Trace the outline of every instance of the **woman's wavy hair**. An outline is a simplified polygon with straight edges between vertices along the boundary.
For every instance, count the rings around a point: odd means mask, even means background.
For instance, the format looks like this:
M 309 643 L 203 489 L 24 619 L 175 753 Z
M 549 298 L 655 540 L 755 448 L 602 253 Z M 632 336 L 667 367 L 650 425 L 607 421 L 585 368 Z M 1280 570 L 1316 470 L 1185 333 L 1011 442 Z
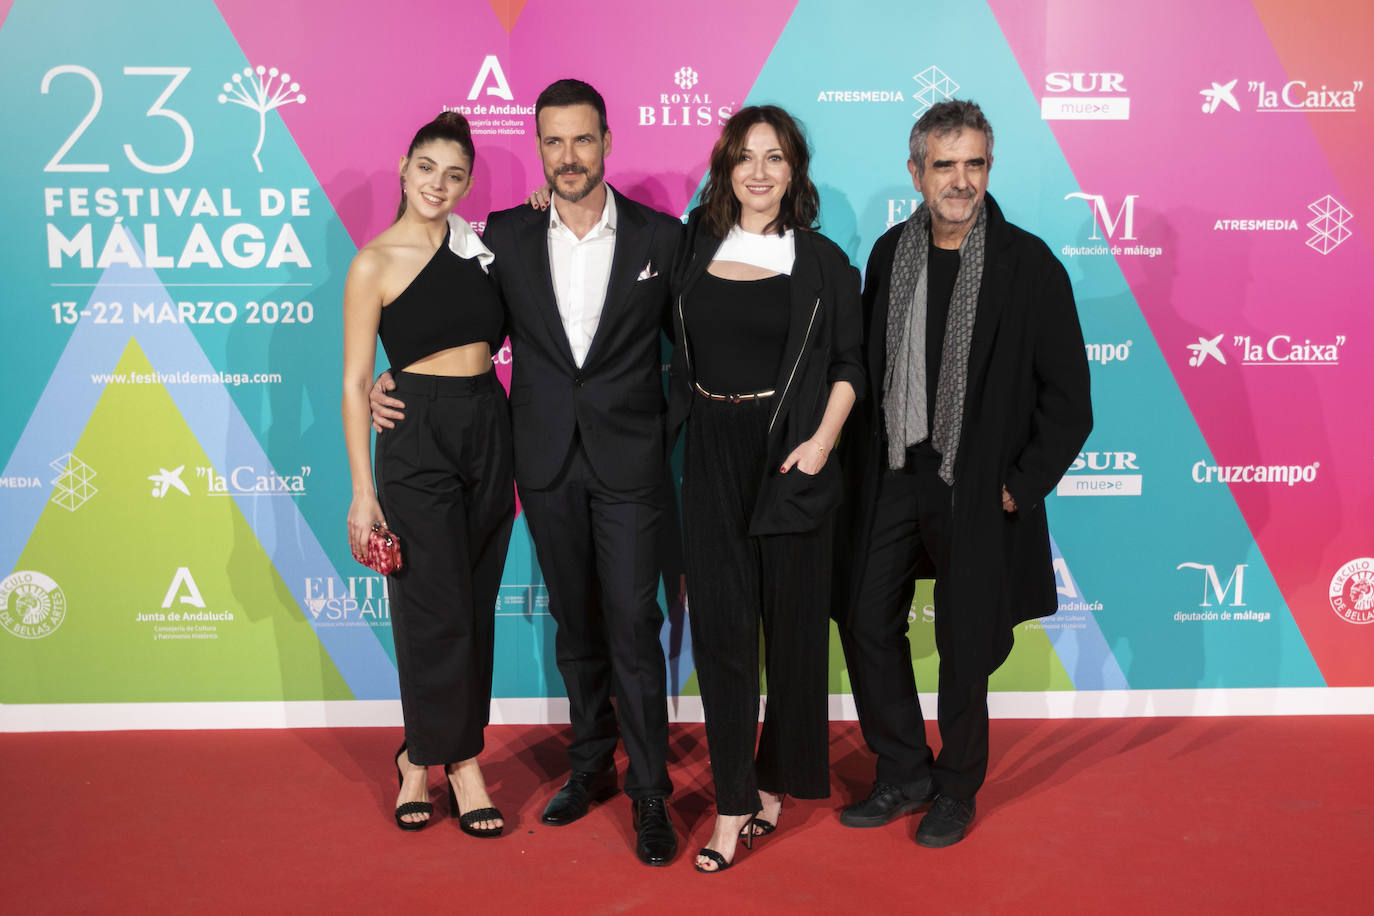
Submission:
M 731 176 L 741 159 L 750 129 L 757 124 L 767 124 L 775 130 L 783 156 L 793 171 L 791 180 L 783 195 L 778 215 L 765 230 L 780 235 L 789 229 L 815 229 L 819 207 L 819 195 L 809 176 L 810 151 L 802 128 L 790 114 L 778 106 L 762 105 L 742 108 L 726 122 L 711 154 L 708 178 L 700 196 L 706 225 L 715 236 L 722 238 L 740 221 L 741 205 L 733 190 Z

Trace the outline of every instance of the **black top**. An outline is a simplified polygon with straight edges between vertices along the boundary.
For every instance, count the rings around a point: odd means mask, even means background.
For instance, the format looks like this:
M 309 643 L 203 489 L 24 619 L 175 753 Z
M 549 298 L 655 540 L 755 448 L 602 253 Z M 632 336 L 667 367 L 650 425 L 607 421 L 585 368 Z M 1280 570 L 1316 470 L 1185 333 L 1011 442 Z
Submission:
M 494 352 L 500 346 L 504 321 L 502 306 L 492 284 L 476 258 L 462 259 L 449 248 L 448 233 L 432 258 L 399 296 L 381 310 L 378 332 L 391 366 L 402 370 L 422 358 L 447 349 L 485 340 Z
M 927 373 L 927 415 L 933 428 L 937 393 L 949 307 L 960 262 L 959 250 L 937 248 L 932 242 L 929 247 L 927 289 L 926 363 Z M 927 438 L 924 442 L 909 448 L 907 470 L 938 467 L 941 457 Z
M 694 362 L 695 380 L 709 392 L 721 394 L 746 394 L 768 390 L 776 384 L 789 328 L 790 278 L 783 274 L 752 281 L 727 280 L 708 273 L 692 289 L 684 304 L 686 328 Z

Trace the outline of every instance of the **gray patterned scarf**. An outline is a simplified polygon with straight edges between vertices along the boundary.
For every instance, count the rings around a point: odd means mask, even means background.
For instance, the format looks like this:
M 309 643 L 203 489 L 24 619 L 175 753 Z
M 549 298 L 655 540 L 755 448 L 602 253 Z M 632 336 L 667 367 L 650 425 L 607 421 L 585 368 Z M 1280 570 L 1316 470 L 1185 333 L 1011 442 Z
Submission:
M 959 266 L 951 296 L 936 391 L 933 432 L 928 418 L 926 347 L 930 213 L 924 202 L 909 218 L 898 242 L 891 277 L 886 341 L 887 355 L 883 407 L 888 439 L 888 466 L 895 470 L 904 467 L 908 448 L 931 438 L 933 447 L 942 457 L 938 475 L 951 486 L 960 437 L 967 380 L 967 366 L 984 264 L 987 206 L 981 205 L 973 226 L 961 244 Z

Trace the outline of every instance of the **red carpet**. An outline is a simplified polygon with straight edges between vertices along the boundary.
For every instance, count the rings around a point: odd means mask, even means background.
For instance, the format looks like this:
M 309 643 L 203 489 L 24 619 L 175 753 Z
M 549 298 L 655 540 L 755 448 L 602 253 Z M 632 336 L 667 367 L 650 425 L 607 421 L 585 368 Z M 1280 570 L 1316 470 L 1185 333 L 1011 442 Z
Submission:
M 945 850 L 923 850 L 912 842 L 916 818 L 861 832 L 838 825 L 836 807 L 868 790 L 873 764 L 853 722 L 832 725 L 833 796 L 825 802 L 787 802 L 779 831 L 740 853 L 728 874 L 694 873 L 691 854 L 710 836 L 712 811 L 701 726 L 673 726 L 673 817 L 682 835 L 680 856 L 667 868 L 651 869 L 634 860 L 628 802 L 622 794 L 568 828 L 544 828 L 537 816 L 562 779 L 564 727 L 490 727 L 484 765 L 493 797 L 508 815 L 507 835 L 495 841 L 466 837 L 445 814 L 420 833 L 402 834 L 391 821 L 395 782 L 389 763 L 400 729 L 22 734 L 0 735 L 4 849 L 0 859 L 0 898 L 7 913 L 287 912 L 762 913 L 878 912 L 919 913 L 1368 913 L 1374 882 L 1374 730 L 1368 717 L 993 721 L 993 763 L 973 831 L 963 843 Z M 438 769 L 431 777 L 432 800 L 445 801 Z

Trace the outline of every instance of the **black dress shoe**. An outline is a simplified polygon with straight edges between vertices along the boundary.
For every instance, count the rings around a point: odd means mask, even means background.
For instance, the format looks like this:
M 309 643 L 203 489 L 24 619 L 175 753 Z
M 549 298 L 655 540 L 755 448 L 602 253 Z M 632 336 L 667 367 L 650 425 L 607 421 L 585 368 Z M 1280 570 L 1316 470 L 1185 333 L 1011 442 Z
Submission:
M 550 826 L 563 826 L 578 820 L 586 814 L 592 801 L 603 801 L 618 792 L 616 770 L 613 766 L 597 772 L 572 772 L 565 783 L 548 804 L 541 815 L 541 822 Z
M 677 838 L 668 815 L 665 798 L 660 795 L 636 800 L 632 803 L 633 821 L 637 835 L 636 854 L 641 861 L 650 866 L 666 866 L 677 852 Z
M 876 782 L 869 796 L 862 801 L 849 805 L 841 811 L 840 820 L 843 825 L 856 828 L 878 827 L 889 823 L 897 817 L 921 807 L 929 801 L 933 794 L 929 778 L 919 785 L 915 794 L 909 794 L 897 786 L 882 782 Z
M 924 847 L 941 848 L 955 844 L 964 838 L 975 816 L 976 808 L 974 799 L 960 800 L 941 794 L 936 797 L 931 809 L 922 819 L 916 834 L 916 842 Z

